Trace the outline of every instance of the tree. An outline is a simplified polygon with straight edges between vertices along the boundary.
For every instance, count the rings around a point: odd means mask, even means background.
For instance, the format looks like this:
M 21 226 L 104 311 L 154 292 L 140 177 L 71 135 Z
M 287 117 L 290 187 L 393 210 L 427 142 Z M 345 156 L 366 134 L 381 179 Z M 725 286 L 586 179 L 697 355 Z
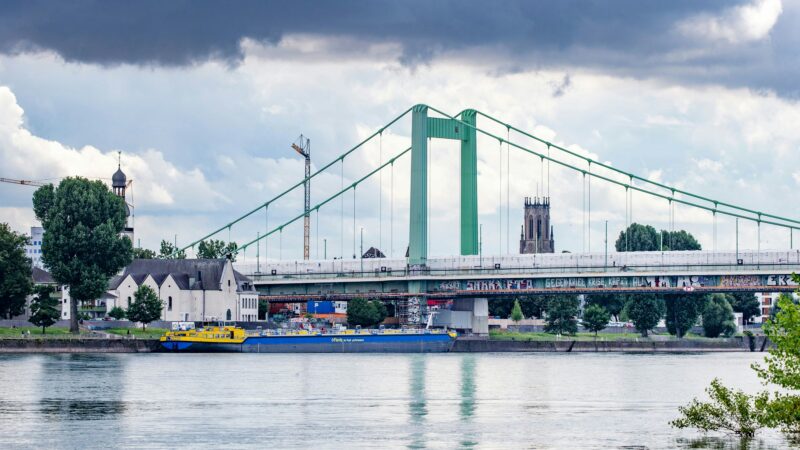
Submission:
M 160 244 L 160 249 L 158 257 L 162 259 L 186 259 L 186 254 L 184 250 L 179 250 L 177 246 L 172 243 L 165 240 L 162 240 Z
M 226 257 L 230 255 L 232 261 L 235 261 L 236 251 L 238 247 L 235 242 L 230 242 L 226 244 L 224 241 L 220 240 L 211 239 L 207 241 L 205 239 L 198 244 L 198 250 L 197 254 L 198 258 L 207 259 L 217 259 Z
M 635 251 L 656 251 L 660 249 L 659 245 L 660 243 L 658 233 L 652 226 L 633 223 L 626 229 L 621 232 L 614 246 L 618 252 Z
M 267 319 L 269 312 L 269 303 L 267 300 L 263 300 L 259 299 L 258 304 L 258 320 L 267 320 Z
M 664 315 L 665 308 L 663 299 L 659 296 L 648 294 L 642 295 L 632 295 L 628 297 L 625 308 L 625 312 L 632 322 L 637 330 L 644 337 L 648 337 L 648 332 L 656 326 Z
M 701 246 L 694 236 L 684 230 L 670 232 L 662 229 L 661 234 L 663 249 L 666 251 L 679 251 L 702 250 Z
M 133 259 L 154 259 L 158 256 L 156 254 L 153 250 L 142 248 L 134 248 L 132 255 Z
M 563 296 L 553 296 L 550 300 L 547 306 L 547 315 L 545 327 L 546 332 L 554 334 L 573 334 L 577 333 L 577 318 L 580 301 L 576 296 L 561 295 Z
M 127 314 L 128 319 L 134 322 L 140 322 L 143 326 L 144 331 L 147 324 L 160 318 L 163 307 L 163 303 L 158 297 L 155 291 L 147 285 L 141 285 L 134 294 L 134 300 L 128 309 Z
M 707 302 L 707 296 L 687 294 L 667 294 L 665 298 L 666 311 L 665 320 L 668 332 L 673 335 L 682 338 L 696 323 Z
M 495 317 L 500 318 L 504 318 L 509 316 L 513 308 L 514 302 L 514 298 L 499 298 L 497 299 L 493 299 L 489 301 L 489 315 Z
M 31 315 L 28 321 L 38 327 L 42 327 L 42 334 L 45 334 L 46 328 L 56 323 L 60 319 L 59 302 L 58 298 L 54 298 L 50 295 L 55 291 L 52 286 L 42 285 L 35 288 L 36 294 L 30 304 Z
M 582 324 L 584 328 L 595 333 L 595 340 L 597 337 L 598 332 L 606 328 L 610 319 L 611 315 L 605 308 L 596 304 L 592 304 L 584 308 Z
M 615 321 L 619 321 L 619 316 L 625 305 L 625 296 L 621 294 L 593 294 L 586 296 L 585 305 L 597 305 L 602 307 L 614 317 Z
M 621 232 L 614 246 L 618 252 L 649 251 L 657 251 L 661 250 L 668 251 L 701 250 L 701 246 L 694 236 L 684 230 L 670 232 L 665 230 L 658 232 L 653 226 L 634 223 Z
M 739 390 L 735 391 L 724 386 L 716 377 L 706 391 L 710 398 L 710 402 L 702 402 L 695 399 L 688 405 L 679 408 L 682 417 L 671 422 L 672 426 L 679 428 L 697 428 L 704 432 L 722 430 L 736 434 L 745 439 L 752 438 L 758 429 L 768 422 L 766 411 L 769 395 L 766 391 L 752 397 Z
M 97 299 L 106 291 L 109 279 L 132 260 L 132 245 L 129 238 L 121 234 L 125 227 L 127 218 L 124 200 L 111 192 L 105 184 L 99 181 L 90 181 L 80 177 L 68 178 L 61 181 L 57 188 L 50 184 L 37 189 L 33 196 L 34 213 L 44 228 L 42 247 L 42 260 L 56 282 L 62 285 L 69 285 L 71 300 L 70 331 L 78 333 L 78 303 Z
M 361 298 L 357 298 L 349 301 L 347 308 L 347 321 L 350 326 L 357 326 L 368 327 L 373 326 L 383 321 L 386 317 L 387 310 L 383 303 L 377 300 L 371 301 Z
M 515 322 L 518 322 L 524 318 L 520 304 L 518 299 L 514 300 L 514 305 L 510 315 L 509 318 Z
M 721 335 L 730 336 L 736 332 L 736 327 L 734 321 L 734 317 L 732 308 L 728 302 L 726 294 L 712 294 L 702 313 L 702 321 L 705 337 L 715 338 Z
M 10 318 L 21 313 L 24 309 L 26 297 L 32 290 L 31 262 L 25 255 L 25 249 L 28 239 L 25 235 L 17 233 L 11 230 L 8 224 L 0 222 L 0 318 Z
M 519 299 L 523 314 L 526 317 L 533 317 L 542 318 L 547 308 L 547 306 L 552 296 L 544 295 L 533 295 L 520 297 Z
M 126 313 L 124 309 L 119 306 L 115 306 L 109 311 L 108 316 L 116 320 L 121 320 L 125 318 L 126 317 Z
M 760 304 L 754 293 L 744 292 L 736 292 L 727 294 L 730 303 L 734 311 L 742 314 L 743 318 L 743 323 L 748 324 L 753 317 L 761 314 Z

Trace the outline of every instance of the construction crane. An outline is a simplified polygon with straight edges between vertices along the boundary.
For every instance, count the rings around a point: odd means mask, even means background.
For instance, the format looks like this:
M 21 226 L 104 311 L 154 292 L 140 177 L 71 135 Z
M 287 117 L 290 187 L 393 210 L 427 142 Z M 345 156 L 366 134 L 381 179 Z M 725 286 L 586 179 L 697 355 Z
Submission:
M 310 252 L 310 170 L 311 166 L 310 145 L 310 140 L 301 134 L 297 140 L 291 144 L 291 148 L 295 150 L 299 154 L 305 158 L 305 171 L 304 192 L 305 196 L 304 203 L 304 246 L 303 250 L 304 260 L 308 260 Z
M 36 187 L 40 187 L 46 184 L 38 181 L 24 180 L 5 178 L 0 177 L 0 182 L 7 183 L 32 186 Z

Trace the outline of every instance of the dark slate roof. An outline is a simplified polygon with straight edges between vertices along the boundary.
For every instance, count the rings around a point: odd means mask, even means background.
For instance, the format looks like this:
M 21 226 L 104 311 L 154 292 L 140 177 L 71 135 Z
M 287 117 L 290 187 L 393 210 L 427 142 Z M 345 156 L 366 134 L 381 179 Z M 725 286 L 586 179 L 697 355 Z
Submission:
M 181 289 L 195 289 L 220 290 L 220 280 L 226 264 L 227 259 L 136 259 L 125 269 L 122 275 L 123 279 L 130 274 L 139 285 L 148 275 L 152 275 L 158 284 L 163 283 L 167 275 L 171 275 Z M 195 282 L 190 287 L 190 278 Z
M 121 275 L 116 275 L 109 280 L 108 289 L 109 290 L 116 290 L 122 282 L 123 278 Z
M 116 188 L 119 187 L 123 188 L 126 187 L 127 178 L 123 171 L 118 166 L 118 170 L 112 175 L 112 186 Z
M 385 254 L 378 249 L 374 247 L 370 247 L 362 256 L 362 258 L 386 258 Z
M 32 270 L 32 276 L 34 284 L 55 284 L 55 282 L 51 276 L 48 272 L 33 265 Z

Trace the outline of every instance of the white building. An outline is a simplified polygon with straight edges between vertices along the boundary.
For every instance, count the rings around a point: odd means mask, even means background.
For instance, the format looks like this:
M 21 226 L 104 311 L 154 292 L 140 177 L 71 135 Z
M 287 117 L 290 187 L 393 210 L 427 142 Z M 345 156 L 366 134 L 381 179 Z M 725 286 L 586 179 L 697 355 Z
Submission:
M 226 259 L 139 259 L 133 261 L 121 274 L 110 281 L 108 292 L 101 298 L 82 308 L 90 313 L 100 309 L 106 314 L 117 305 L 126 310 L 133 301 L 136 290 L 142 285 L 147 285 L 155 291 L 164 305 L 161 320 L 168 321 L 217 321 L 221 320 L 254 321 L 258 320 L 258 293 L 248 278 L 233 269 L 231 262 Z M 70 315 L 69 309 L 70 303 L 68 289 L 64 288 L 62 298 L 62 319 L 69 319 Z
M 42 252 L 43 227 L 33 226 L 30 230 L 30 238 L 29 242 L 25 247 L 26 256 L 32 260 L 32 266 L 42 269 L 43 265 L 41 260 Z

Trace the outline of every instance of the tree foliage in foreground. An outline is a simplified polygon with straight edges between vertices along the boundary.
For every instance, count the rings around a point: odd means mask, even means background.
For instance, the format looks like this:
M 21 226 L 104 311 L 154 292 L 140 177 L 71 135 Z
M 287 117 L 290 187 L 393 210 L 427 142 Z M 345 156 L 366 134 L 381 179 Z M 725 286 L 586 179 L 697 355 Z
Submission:
M 78 333 L 78 303 L 96 300 L 106 291 L 109 279 L 132 260 L 132 243 L 128 237 L 121 235 L 127 220 L 125 201 L 116 195 L 101 181 L 91 181 L 80 177 L 63 179 L 57 187 L 50 184 L 37 189 L 33 196 L 34 211 L 44 230 L 42 246 L 42 260 L 55 281 L 62 285 L 68 285 L 71 298 L 70 331 Z
M 33 286 L 31 275 L 31 261 L 26 257 L 25 249 L 28 239 L 25 235 L 14 232 L 7 223 L 0 223 L 0 318 L 10 318 L 23 312 L 27 295 L 31 292 Z
M 547 316 L 544 331 L 554 334 L 573 334 L 577 333 L 577 321 L 576 317 L 578 314 L 580 301 L 576 296 L 563 295 L 551 297 L 547 306 Z
M 158 297 L 155 291 L 147 285 L 142 285 L 134 292 L 134 300 L 128 309 L 127 314 L 128 319 L 134 322 L 140 322 L 143 326 L 144 331 L 148 323 L 158 320 L 161 316 L 163 305 L 162 301 Z
M 712 401 L 702 402 L 695 400 L 686 407 L 680 408 L 682 416 L 671 424 L 680 428 L 697 428 L 703 431 L 729 431 L 750 439 L 760 427 L 779 428 L 792 443 L 800 443 L 800 306 L 790 297 L 783 297 L 778 302 L 779 312 L 766 323 L 763 328 L 766 335 L 774 344 L 765 360 L 765 365 L 753 364 L 753 368 L 764 382 L 778 386 L 781 390 L 771 394 L 765 391 L 752 396 L 725 388 L 718 380 L 714 381 L 708 391 Z M 794 282 L 800 282 L 800 277 L 793 275 Z
M 59 300 L 50 295 L 55 291 L 52 286 L 42 285 L 35 288 L 36 294 L 30 304 L 31 315 L 28 321 L 36 326 L 42 328 L 42 334 L 45 334 L 46 328 L 56 323 L 60 319 Z

